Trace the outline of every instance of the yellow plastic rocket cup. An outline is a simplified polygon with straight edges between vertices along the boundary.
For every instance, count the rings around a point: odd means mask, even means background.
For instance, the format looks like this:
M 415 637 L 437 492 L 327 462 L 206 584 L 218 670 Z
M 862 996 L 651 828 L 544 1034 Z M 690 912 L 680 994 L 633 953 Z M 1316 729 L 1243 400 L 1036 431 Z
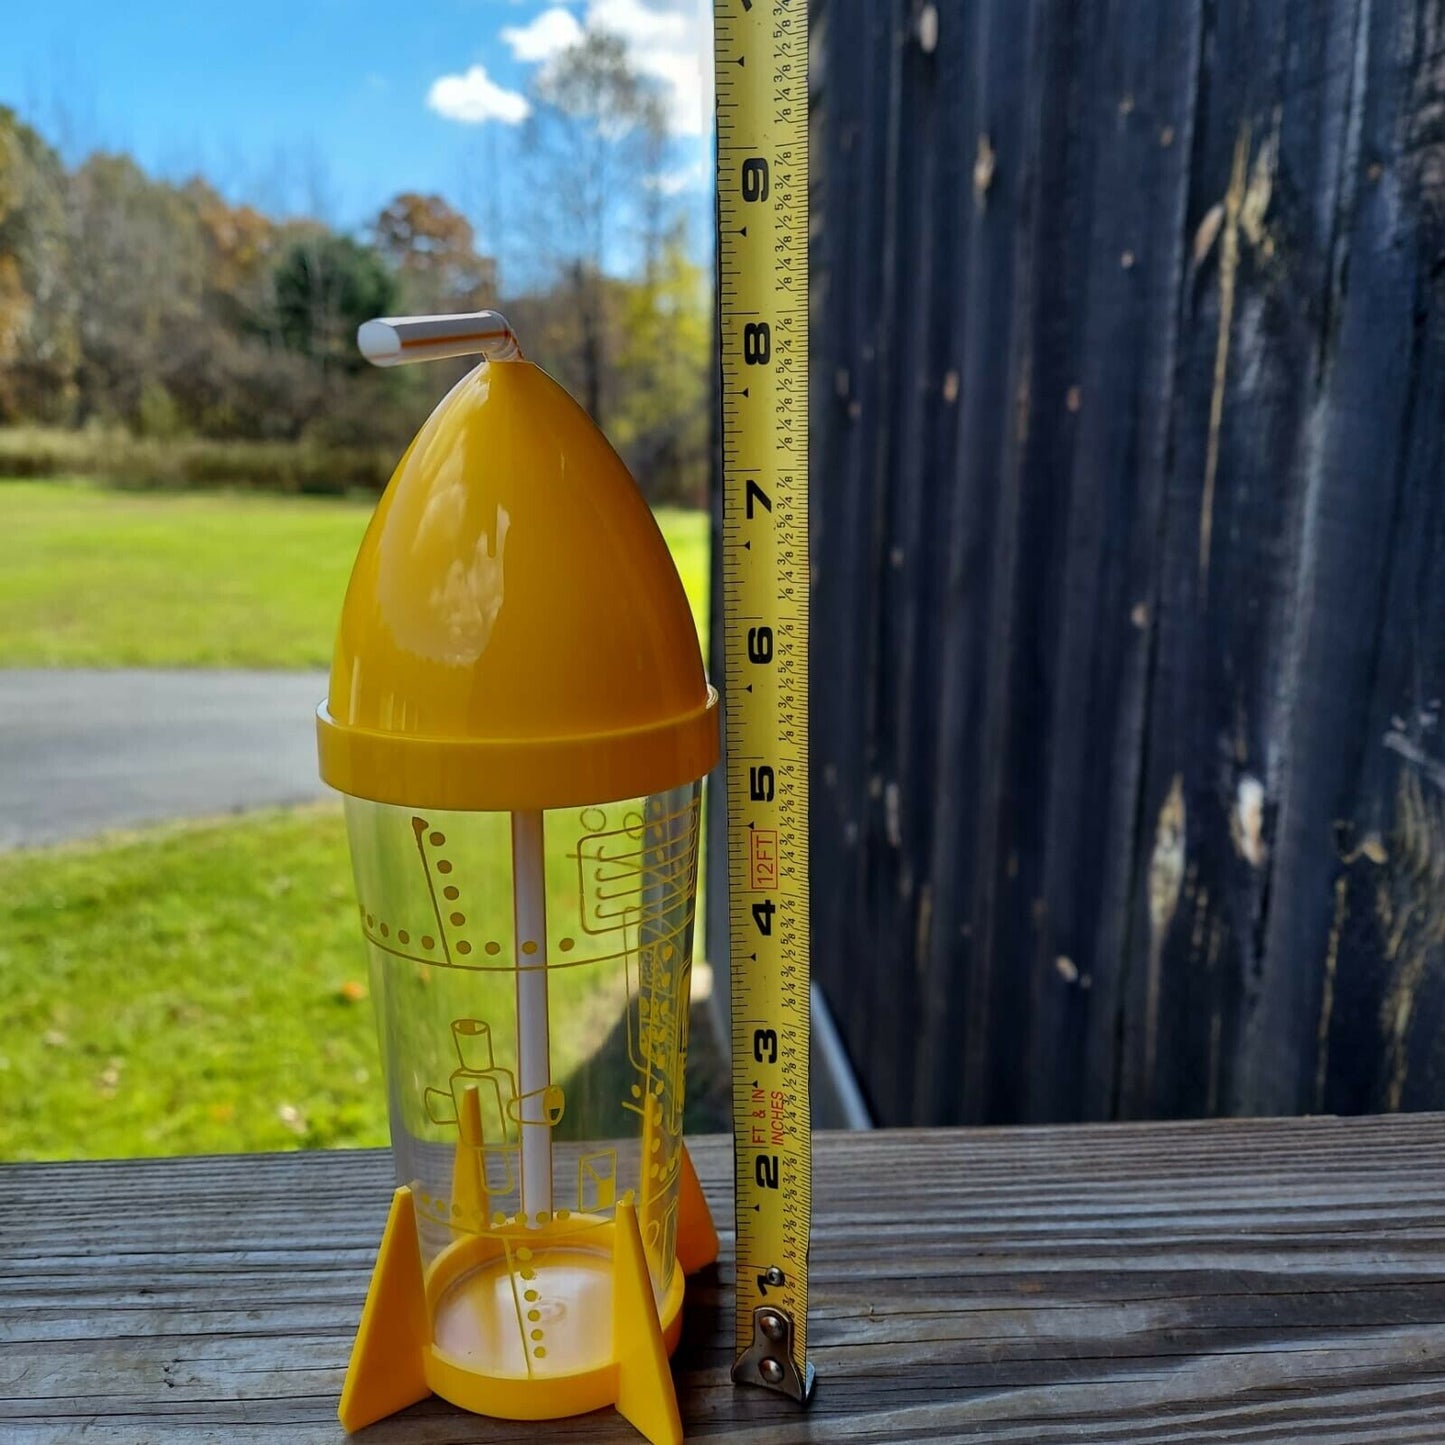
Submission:
M 660 531 L 627 470 L 582 409 L 542 371 L 523 360 L 502 317 L 481 315 L 368 322 L 358 340 L 379 363 L 472 352 L 488 357 L 444 398 L 402 458 L 364 538 L 345 600 L 327 699 L 317 713 L 321 776 L 342 793 L 377 1011 L 398 1183 L 340 1402 L 341 1423 L 352 1431 L 433 1393 L 471 1411 L 513 1419 L 550 1419 L 613 1404 L 655 1445 L 683 1438 L 667 1359 L 680 1331 L 684 1275 L 716 1258 L 717 1237 L 681 1139 L 702 778 L 719 756 L 716 693 L 707 686 L 690 609 Z

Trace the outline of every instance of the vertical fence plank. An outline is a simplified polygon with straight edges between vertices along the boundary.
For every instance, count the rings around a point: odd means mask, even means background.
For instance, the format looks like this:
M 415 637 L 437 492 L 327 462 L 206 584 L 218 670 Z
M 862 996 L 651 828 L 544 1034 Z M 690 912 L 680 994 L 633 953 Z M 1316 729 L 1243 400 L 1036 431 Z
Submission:
M 1169 456 L 1178 335 L 1176 300 L 1187 261 L 1185 223 L 1202 39 L 1202 5 L 1161 7 L 1139 0 L 1110 7 L 1104 27 L 1089 36 L 1077 108 L 1079 199 L 1070 224 L 1082 263 L 1064 307 L 1074 319 L 1071 380 L 1063 397 L 1051 397 L 1039 429 L 1058 438 L 1051 493 L 1062 527 L 1053 579 L 1061 600 L 1059 624 L 1048 640 L 1059 674 L 1045 728 L 1050 742 L 1050 782 L 1038 843 L 1043 855 L 1041 943 L 1036 955 L 1029 1117 L 1108 1118 L 1118 1107 L 1118 1022 L 1127 987 L 1125 961 L 1137 843 L 1142 745 L 1150 698 L 1165 468 Z

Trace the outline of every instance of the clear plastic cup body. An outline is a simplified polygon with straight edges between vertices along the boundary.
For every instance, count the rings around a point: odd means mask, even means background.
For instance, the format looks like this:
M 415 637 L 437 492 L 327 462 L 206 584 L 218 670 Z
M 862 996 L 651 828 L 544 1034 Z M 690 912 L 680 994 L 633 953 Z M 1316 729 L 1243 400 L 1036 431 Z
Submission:
M 414 809 L 347 798 L 346 817 L 379 1030 L 397 1181 L 412 1188 L 436 1345 L 480 1371 L 523 1375 L 583 1368 L 607 1358 L 607 1265 L 615 1204 L 632 1197 L 658 1305 L 673 1287 L 700 824 L 701 782 L 642 799 L 533 813 L 483 813 Z

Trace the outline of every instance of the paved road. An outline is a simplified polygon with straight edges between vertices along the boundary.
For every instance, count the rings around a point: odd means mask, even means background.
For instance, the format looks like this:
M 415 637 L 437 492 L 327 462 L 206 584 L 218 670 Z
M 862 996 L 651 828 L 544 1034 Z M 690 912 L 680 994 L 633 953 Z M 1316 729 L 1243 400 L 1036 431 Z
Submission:
M 84 836 L 118 826 L 306 800 L 326 792 L 316 773 L 313 712 L 327 690 L 324 674 L 197 671 L 0 670 L 0 849 Z

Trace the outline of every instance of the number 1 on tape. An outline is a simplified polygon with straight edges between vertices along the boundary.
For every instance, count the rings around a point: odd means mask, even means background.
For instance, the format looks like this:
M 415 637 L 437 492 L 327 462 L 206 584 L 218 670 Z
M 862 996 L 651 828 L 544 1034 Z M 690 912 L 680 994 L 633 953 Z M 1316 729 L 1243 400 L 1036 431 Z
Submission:
M 733 1099 L 737 1248 L 736 1382 L 765 1385 L 806 1402 L 814 1380 L 806 1355 L 811 1173 L 809 1089 L 808 654 L 808 339 L 807 0 L 716 0 L 715 51 L 718 141 L 718 265 L 723 435 L 723 593 Z

